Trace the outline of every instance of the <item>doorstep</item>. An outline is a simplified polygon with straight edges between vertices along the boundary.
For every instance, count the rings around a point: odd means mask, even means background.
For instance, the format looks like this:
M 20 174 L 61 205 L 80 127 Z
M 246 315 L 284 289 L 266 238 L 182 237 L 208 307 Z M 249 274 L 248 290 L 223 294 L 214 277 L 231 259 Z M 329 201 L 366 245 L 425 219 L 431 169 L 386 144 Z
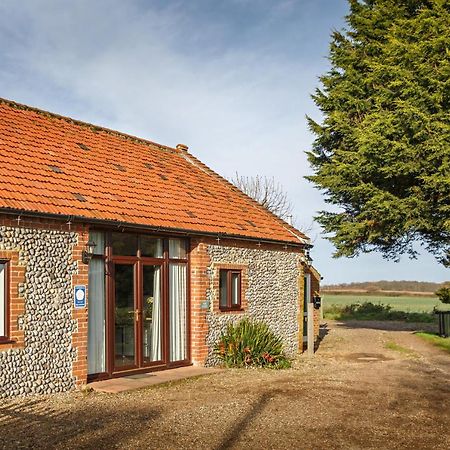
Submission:
M 217 373 L 222 371 L 223 369 L 199 367 L 195 366 L 189 366 L 142 374 L 125 376 L 118 378 L 114 378 L 106 380 L 89 383 L 88 387 L 98 392 L 111 393 L 118 393 L 142 388 L 150 386 L 189 378 Z

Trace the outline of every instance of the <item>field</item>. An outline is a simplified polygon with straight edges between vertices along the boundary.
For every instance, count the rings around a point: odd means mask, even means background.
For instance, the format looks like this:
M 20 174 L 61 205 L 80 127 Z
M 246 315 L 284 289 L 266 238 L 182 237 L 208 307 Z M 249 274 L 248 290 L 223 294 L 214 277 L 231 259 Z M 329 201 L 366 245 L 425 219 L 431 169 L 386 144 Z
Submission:
M 325 312 L 331 305 L 343 306 L 357 303 L 371 302 L 375 304 L 379 304 L 390 305 L 393 310 L 409 312 L 415 312 L 419 313 L 426 312 L 428 313 L 432 311 L 435 306 L 439 305 L 439 309 L 450 309 L 448 305 L 444 305 L 435 297 L 424 297 L 402 296 L 395 297 L 389 296 L 382 296 L 357 294 L 349 295 L 333 295 L 322 292 L 323 303 Z

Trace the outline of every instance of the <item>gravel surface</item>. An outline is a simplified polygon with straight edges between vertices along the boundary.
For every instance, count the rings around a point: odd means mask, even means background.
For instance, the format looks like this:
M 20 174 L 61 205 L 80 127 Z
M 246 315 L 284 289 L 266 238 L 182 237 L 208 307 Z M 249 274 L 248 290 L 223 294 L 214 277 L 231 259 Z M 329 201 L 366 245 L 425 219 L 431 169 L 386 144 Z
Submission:
M 450 449 L 449 425 L 450 421 L 450 356 L 402 329 L 400 324 L 387 330 L 382 322 L 365 323 L 328 321 L 324 329 L 326 334 L 314 358 L 300 357 L 293 369 L 281 371 L 259 370 L 230 370 L 217 374 L 120 394 L 81 392 L 0 401 L 0 449 L 31 448 L 139 449 L 144 448 L 167 449 L 223 449 L 227 448 L 266 449 L 404 449 Z

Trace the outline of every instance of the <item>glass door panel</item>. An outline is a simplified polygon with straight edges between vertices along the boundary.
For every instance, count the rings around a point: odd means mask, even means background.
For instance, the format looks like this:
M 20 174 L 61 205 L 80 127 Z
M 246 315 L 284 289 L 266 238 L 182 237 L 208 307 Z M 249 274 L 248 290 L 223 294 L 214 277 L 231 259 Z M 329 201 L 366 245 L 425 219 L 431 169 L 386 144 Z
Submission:
M 169 326 L 170 333 L 169 340 L 169 354 L 171 362 L 187 360 L 187 282 L 186 277 L 187 275 L 186 264 L 179 263 L 171 263 L 169 266 Z
M 105 292 L 105 261 L 101 258 L 94 258 L 90 261 L 89 268 L 89 279 L 88 324 L 88 374 L 94 374 L 101 373 L 106 371 L 105 336 L 106 330 L 105 325 L 106 315 Z
M 143 362 L 145 364 L 162 360 L 162 310 L 161 287 L 161 266 L 149 265 L 143 265 L 143 305 L 142 310 Z
M 136 336 L 135 329 L 135 312 L 134 279 L 134 265 L 130 264 L 115 264 L 115 280 L 114 278 L 115 292 L 114 319 L 115 325 L 115 344 L 114 367 L 119 368 L 135 366 L 136 349 L 135 336 Z

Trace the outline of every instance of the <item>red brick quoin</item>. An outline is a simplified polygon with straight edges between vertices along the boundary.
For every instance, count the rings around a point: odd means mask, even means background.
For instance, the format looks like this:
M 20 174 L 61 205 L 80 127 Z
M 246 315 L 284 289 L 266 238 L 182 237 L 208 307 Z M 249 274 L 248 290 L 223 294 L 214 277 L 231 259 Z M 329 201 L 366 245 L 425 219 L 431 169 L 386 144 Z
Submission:
M 77 387 L 87 383 L 87 370 L 88 326 L 88 303 L 89 299 L 88 284 L 88 265 L 82 262 L 82 253 L 89 239 L 89 232 L 87 227 L 79 225 L 75 230 L 78 235 L 78 240 L 77 244 L 73 249 L 73 261 L 77 261 L 78 273 L 72 276 L 72 291 L 76 285 L 86 285 L 86 307 L 81 309 L 75 309 L 72 303 L 72 318 L 77 322 L 76 330 L 72 334 L 72 345 L 76 352 L 76 358 L 73 364 L 72 374 L 76 379 Z
M 0 250 L 0 260 L 8 261 L 8 267 L 7 292 L 8 296 L 7 319 L 7 334 L 9 339 L 5 342 L 0 341 L 0 351 L 7 350 L 13 348 L 24 348 L 24 333 L 23 328 L 20 323 L 25 311 L 25 307 L 24 298 L 19 295 L 19 286 L 25 282 L 25 266 L 21 265 L 19 261 L 19 252 L 7 250 Z

